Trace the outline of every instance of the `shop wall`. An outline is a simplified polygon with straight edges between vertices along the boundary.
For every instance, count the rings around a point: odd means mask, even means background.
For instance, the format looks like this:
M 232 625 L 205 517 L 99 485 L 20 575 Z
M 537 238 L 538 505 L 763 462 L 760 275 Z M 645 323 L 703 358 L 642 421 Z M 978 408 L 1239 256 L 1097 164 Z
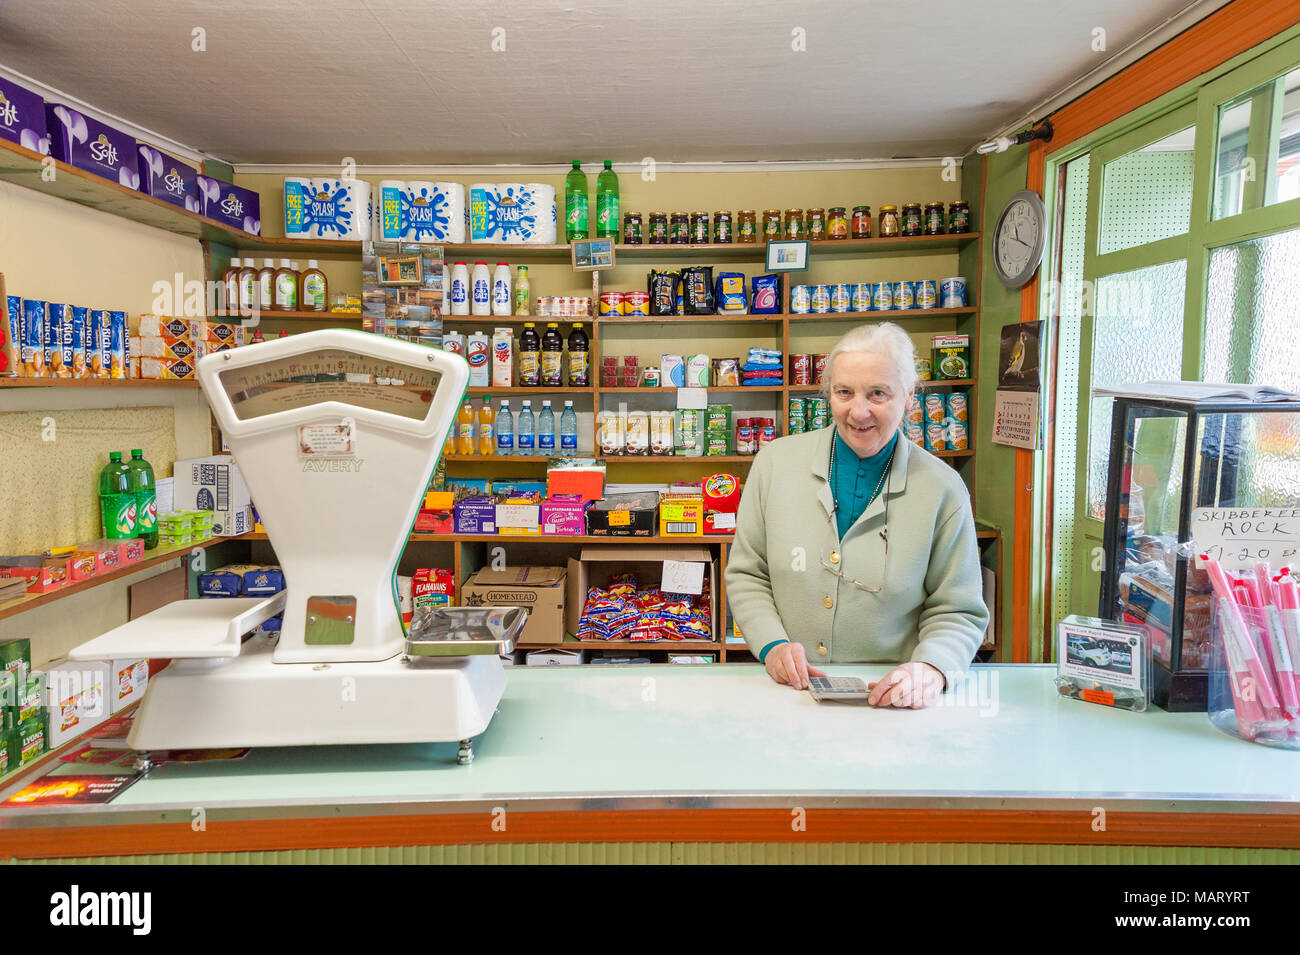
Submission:
M 110 451 L 141 447 L 161 478 L 170 476 L 172 460 L 211 453 L 209 412 L 197 389 L 131 386 L 116 383 L 86 388 L 6 388 L 0 391 L 0 458 L 4 463 L 4 480 L 0 488 L 0 554 L 33 553 L 51 546 L 95 539 L 101 535 L 94 477 Z M 0 181 L 0 272 L 4 272 L 9 295 L 126 310 L 134 328 L 140 313 L 153 310 L 155 281 L 202 280 L 203 259 L 198 242 Z M 126 620 L 126 581 L 115 581 L 79 596 L 0 621 L 0 638 L 40 635 L 32 652 L 39 662 Z

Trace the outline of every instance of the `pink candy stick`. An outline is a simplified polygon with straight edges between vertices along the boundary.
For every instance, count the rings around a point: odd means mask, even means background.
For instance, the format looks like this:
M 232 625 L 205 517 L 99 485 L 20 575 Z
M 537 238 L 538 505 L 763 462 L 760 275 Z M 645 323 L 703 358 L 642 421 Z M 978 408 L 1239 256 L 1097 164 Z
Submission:
M 1232 586 L 1220 563 L 1203 557 L 1207 572 L 1220 603 L 1223 635 L 1232 673 L 1232 683 L 1237 711 L 1250 724 L 1281 718 L 1281 712 L 1276 693 L 1255 651 L 1244 616 L 1234 598 Z M 1256 692 L 1252 694 L 1244 692 L 1246 679 L 1253 682 Z M 1255 738 L 1253 731 L 1248 738 Z
M 1275 681 L 1281 703 L 1287 718 L 1293 720 L 1300 719 L 1300 696 L 1297 691 L 1294 663 L 1280 610 L 1278 585 L 1268 579 L 1267 573 L 1261 577 L 1258 570 L 1256 582 L 1264 597 L 1262 611 L 1265 627 L 1263 636 L 1265 655 Z M 1265 573 L 1268 565 L 1264 565 Z

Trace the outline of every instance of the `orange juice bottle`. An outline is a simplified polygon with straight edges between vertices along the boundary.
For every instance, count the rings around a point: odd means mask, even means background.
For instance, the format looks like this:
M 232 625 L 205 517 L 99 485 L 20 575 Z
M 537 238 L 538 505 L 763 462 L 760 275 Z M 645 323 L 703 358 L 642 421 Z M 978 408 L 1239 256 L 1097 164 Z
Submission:
M 495 455 L 495 415 L 491 405 L 490 395 L 482 397 L 482 407 L 478 414 L 478 454 L 486 456 Z
M 456 454 L 461 455 L 471 455 L 475 454 L 476 438 L 476 418 L 474 410 L 468 396 L 464 401 L 457 417 L 456 440 Z

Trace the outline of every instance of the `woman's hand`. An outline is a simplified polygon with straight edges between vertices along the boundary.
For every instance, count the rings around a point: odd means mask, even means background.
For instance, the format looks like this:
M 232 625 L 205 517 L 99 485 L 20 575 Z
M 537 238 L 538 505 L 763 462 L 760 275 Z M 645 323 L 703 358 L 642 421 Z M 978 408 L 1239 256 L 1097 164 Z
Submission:
M 919 708 L 924 708 L 937 702 L 945 687 L 945 679 L 940 671 L 931 665 L 923 662 L 908 662 L 900 665 L 879 681 L 868 685 L 870 692 L 868 699 L 869 705 Z M 769 661 L 775 650 L 768 656 Z
M 765 659 L 765 666 L 768 673 L 774 681 L 789 685 L 796 689 L 806 689 L 809 685 L 809 676 L 824 677 L 824 672 L 808 666 L 805 649 L 801 644 L 790 641 L 778 645 L 770 650 Z

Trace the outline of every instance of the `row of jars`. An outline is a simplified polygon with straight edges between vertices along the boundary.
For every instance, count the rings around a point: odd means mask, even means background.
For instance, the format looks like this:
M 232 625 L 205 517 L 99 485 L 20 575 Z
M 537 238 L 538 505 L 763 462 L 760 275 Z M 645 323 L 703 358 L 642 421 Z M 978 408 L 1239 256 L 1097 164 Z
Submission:
M 623 243 L 629 245 L 652 244 L 709 244 L 754 243 L 770 240 L 810 239 L 814 241 L 871 238 L 873 234 L 872 208 L 864 205 L 853 207 L 851 214 L 846 207 L 776 210 L 764 210 L 760 219 L 754 210 L 742 210 L 734 216 L 728 211 L 684 213 L 650 212 L 648 225 L 640 212 L 625 213 L 623 221 Z M 970 232 L 970 210 L 965 200 L 950 203 L 945 214 L 944 202 L 892 204 L 881 205 L 877 215 L 878 232 L 881 237 L 963 234 Z

